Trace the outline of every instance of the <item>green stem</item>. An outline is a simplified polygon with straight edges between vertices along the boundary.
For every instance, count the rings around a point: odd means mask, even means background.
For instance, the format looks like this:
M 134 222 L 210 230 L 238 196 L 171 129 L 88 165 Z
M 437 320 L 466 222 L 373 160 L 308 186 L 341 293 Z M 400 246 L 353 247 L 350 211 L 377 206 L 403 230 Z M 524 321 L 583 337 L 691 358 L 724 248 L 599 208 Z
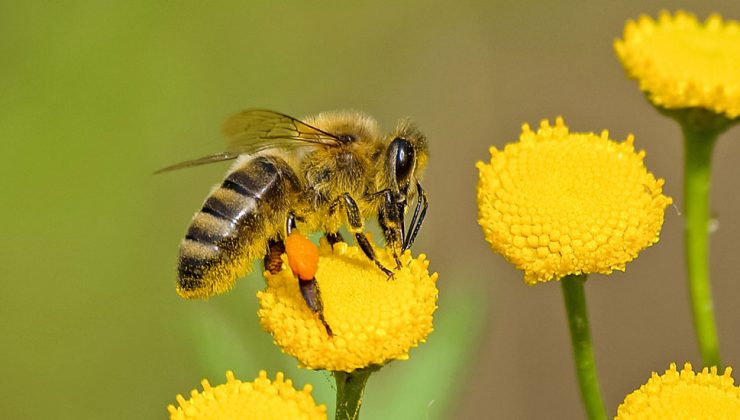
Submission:
M 710 217 L 709 202 L 711 171 L 711 157 L 719 132 L 715 130 L 696 130 L 687 124 L 683 124 L 685 162 L 684 187 L 685 243 L 688 280 L 694 323 L 700 351 L 704 366 L 720 366 L 719 346 L 715 321 L 709 273 L 709 221 Z
M 590 420 L 606 420 L 607 416 L 601 395 L 596 369 L 590 334 L 584 287 L 587 275 L 570 275 L 561 279 L 561 283 L 568 319 L 575 363 L 580 389 L 582 401 Z
M 333 372 L 336 382 L 336 392 L 337 390 L 335 420 L 358 420 L 365 386 L 370 376 L 376 369 L 367 368 L 349 372 L 335 371 Z

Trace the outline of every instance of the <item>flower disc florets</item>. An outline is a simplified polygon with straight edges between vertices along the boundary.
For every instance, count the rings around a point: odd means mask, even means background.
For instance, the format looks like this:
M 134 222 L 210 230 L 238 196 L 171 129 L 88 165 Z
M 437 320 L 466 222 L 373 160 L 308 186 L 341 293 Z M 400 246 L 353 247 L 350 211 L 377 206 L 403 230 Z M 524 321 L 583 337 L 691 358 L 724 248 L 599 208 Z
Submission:
M 732 119 L 740 116 L 740 25 L 735 21 L 723 21 L 719 15 L 713 15 L 701 24 L 694 15 L 679 11 L 673 16 L 667 12 L 662 12 L 657 22 L 648 16 L 642 16 L 635 22 L 629 20 L 624 29 L 624 39 L 615 41 L 615 48 L 618 56 L 629 76 L 638 80 L 640 87 L 654 105 L 668 109 L 691 108 L 704 108 Z
M 682 371 L 677 371 L 674 362 L 662 376 L 654 372 L 647 383 L 626 397 L 618 409 L 616 420 L 642 419 L 671 420 L 708 419 L 740 419 L 740 388 L 734 385 L 730 367 L 726 368 L 723 375 L 717 375 L 717 367 L 705 368 L 700 373 L 693 373 L 691 364 L 686 363 Z
M 595 273 L 609 274 L 614 270 L 624 270 L 626 263 L 635 258 L 641 250 L 656 242 L 663 222 L 664 209 L 672 200 L 662 194 L 663 179 L 656 180 L 643 164 L 644 152 L 635 153 L 632 136 L 620 144 L 610 140 L 606 131 L 599 136 L 592 133 L 571 133 L 559 117 L 553 128 L 544 120 L 536 133 L 524 124 L 519 142 L 507 145 L 502 152 L 492 146 L 490 163 L 478 162 L 479 176 L 478 191 L 479 223 L 493 249 L 525 272 L 524 280 L 529 284 L 557 279 L 570 274 Z
M 266 273 L 267 289 L 258 293 L 260 304 L 259 314 L 263 328 L 272 334 L 275 342 L 284 352 L 297 358 L 301 365 L 308 368 L 347 372 L 375 365 L 382 365 L 393 359 L 408 359 L 408 351 L 424 341 L 433 328 L 432 321 L 437 302 L 436 273 L 429 275 L 428 264 L 424 254 L 414 259 L 408 251 L 401 256 L 402 268 L 394 270 L 394 276 L 390 279 L 372 263 L 358 247 L 339 242 L 332 247 L 322 240 L 316 277 L 323 306 L 323 317 L 333 332 L 330 336 L 316 313 L 312 312 L 302 297 L 297 279 L 286 263 L 282 271 L 274 275 Z M 375 250 L 384 267 L 393 268 L 396 264 L 383 249 Z
M 243 382 L 235 378 L 233 372 L 226 372 L 227 383 L 212 387 L 206 379 L 202 381 L 203 392 L 192 390 L 190 399 L 186 400 L 181 394 L 177 396 L 178 408 L 171 404 L 168 408 L 171 420 L 220 420 L 239 419 L 270 420 L 295 419 L 318 420 L 327 418 L 325 405 L 316 405 L 311 395 L 312 387 L 307 384 L 300 392 L 294 388 L 291 380 L 285 380 L 283 373 L 278 373 L 274 381 L 269 380 L 265 371 L 261 371 L 253 382 Z

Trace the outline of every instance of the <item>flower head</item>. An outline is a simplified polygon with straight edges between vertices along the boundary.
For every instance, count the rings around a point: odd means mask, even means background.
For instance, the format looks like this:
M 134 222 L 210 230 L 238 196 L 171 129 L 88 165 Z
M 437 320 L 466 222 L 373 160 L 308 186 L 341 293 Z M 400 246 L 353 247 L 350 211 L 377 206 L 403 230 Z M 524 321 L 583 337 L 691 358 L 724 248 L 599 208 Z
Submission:
M 628 21 L 624 31 L 624 39 L 615 41 L 615 50 L 629 76 L 638 80 L 641 90 L 645 92 L 652 103 L 659 107 L 669 109 L 692 108 L 704 108 L 732 119 L 740 116 L 740 42 L 740 25 L 735 21 L 723 21 L 719 15 L 712 15 L 702 24 L 691 14 L 680 11 L 673 16 L 664 10 L 657 21 L 647 16 L 641 16 L 637 22 Z
M 354 370 L 385 363 L 395 359 L 407 359 L 409 350 L 424 341 L 433 328 L 432 319 L 437 300 L 436 273 L 429 275 L 428 262 L 423 255 L 413 259 L 408 251 L 401 256 L 402 269 L 394 270 L 394 276 L 390 279 L 372 263 L 358 247 L 339 242 L 333 246 L 321 241 L 318 270 L 315 277 L 318 284 L 323 305 L 323 318 L 331 328 L 332 335 L 328 334 L 318 315 L 311 311 L 301 295 L 298 282 L 288 264 L 284 264 L 282 271 L 274 275 L 266 273 L 267 289 L 258 293 L 260 304 L 259 314 L 263 328 L 272 334 L 275 342 L 284 352 L 296 357 L 301 365 L 308 368 L 350 372 Z M 383 250 L 376 249 L 377 256 L 386 267 L 394 267 L 393 259 Z
M 261 371 L 253 382 L 243 382 L 235 378 L 232 372 L 228 371 L 226 375 L 228 383 L 212 387 L 205 378 L 202 382 L 203 391 L 192 390 L 190 399 L 186 400 L 182 395 L 177 395 L 178 408 L 171 404 L 168 408 L 171 420 L 244 419 L 327 419 L 325 405 L 316 405 L 311 395 L 312 387 L 308 384 L 300 391 L 295 390 L 291 380 L 285 380 L 282 373 L 278 373 L 274 381 L 269 380 L 265 371 Z
M 644 152 L 635 152 L 631 135 L 622 144 L 610 140 L 605 130 L 600 136 L 592 133 L 570 133 L 560 117 L 554 127 L 544 120 L 536 133 L 525 123 L 519 142 L 507 145 L 502 152 L 492 146 L 490 163 L 478 162 L 479 179 L 477 192 L 480 224 L 487 240 L 495 251 L 500 253 L 518 268 L 525 271 L 524 282 L 531 284 L 561 278 L 569 274 L 600 273 L 608 274 L 615 270 L 624 270 L 626 263 L 635 258 L 641 250 L 656 242 L 663 222 L 664 209 L 672 200 L 662 194 L 663 180 L 655 178 L 643 165 Z
M 637 390 L 628 395 L 618 409 L 616 419 L 669 419 L 673 420 L 690 419 L 724 419 L 737 418 L 740 411 L 740 387 L 734 386 L 731 375 L 732 369 L 726 368 L 723 375 L 718 375 L 716 366 L 710 369 L 704 368 L 700 373 L 693 373 L 691 364 L 686 363 L 680 373 L 676 369 L 676 364 L 672 363 L 663 375 L 659 376 L 654 372 L 648 382 Z

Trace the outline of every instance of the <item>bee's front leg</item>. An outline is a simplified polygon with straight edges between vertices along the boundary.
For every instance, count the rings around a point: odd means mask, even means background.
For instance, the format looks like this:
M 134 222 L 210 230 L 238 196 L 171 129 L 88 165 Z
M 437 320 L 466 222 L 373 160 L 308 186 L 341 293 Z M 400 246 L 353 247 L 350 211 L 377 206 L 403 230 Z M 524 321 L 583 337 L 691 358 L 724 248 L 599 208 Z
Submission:
M 330 208 L 332 211 L 341 203 L 344 207 L 347 215 L 347 219 L 350 230 L 355 236 L 357 243 L 368 258 L 382 271 L 391 279 L 394 273 L 381 264 L 376 255 L 371 243 L 364 232 L 364 226 L 362 217 L 356 202 L 349 193 L 343 193 Z
M 415 210 L 410 225 L 410 229 L 407 236 L 404 237 L 403 244 L 403 250 L 409 249 L 412 245 L 426 216 L 428 205 L 427 196 L 420 183 L 417 181 L 416 185 L 417 189 L 417 200 Z
M 382 193 L 384 198 L 382 206 L 378 214 L 378 220 L 385 236 L 386 246 L 391 249 L 396 264 L 396 268 L 400 269 L 401 265 L 400 258 L 400 254 L 402 250 L 402 242 L 404 238 L 404 227 L 403 213 L 405 209 L 405 204 L 401 203 L 397 203 L 391 190 L 384 190 Z

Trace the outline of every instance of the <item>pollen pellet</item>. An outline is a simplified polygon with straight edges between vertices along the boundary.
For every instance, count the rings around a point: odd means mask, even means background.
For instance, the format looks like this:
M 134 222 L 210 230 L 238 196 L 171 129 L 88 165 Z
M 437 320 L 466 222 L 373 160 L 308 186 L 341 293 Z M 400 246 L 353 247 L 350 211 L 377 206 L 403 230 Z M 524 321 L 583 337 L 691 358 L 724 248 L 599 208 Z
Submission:
M 305 236 L 295 231 L 288 236 L 285 242 L 285 246 L 289 264 L 294 274 L 301 280 L 310 280 L 314 278 L 318 268 L 319 251 L 317 247 Z

